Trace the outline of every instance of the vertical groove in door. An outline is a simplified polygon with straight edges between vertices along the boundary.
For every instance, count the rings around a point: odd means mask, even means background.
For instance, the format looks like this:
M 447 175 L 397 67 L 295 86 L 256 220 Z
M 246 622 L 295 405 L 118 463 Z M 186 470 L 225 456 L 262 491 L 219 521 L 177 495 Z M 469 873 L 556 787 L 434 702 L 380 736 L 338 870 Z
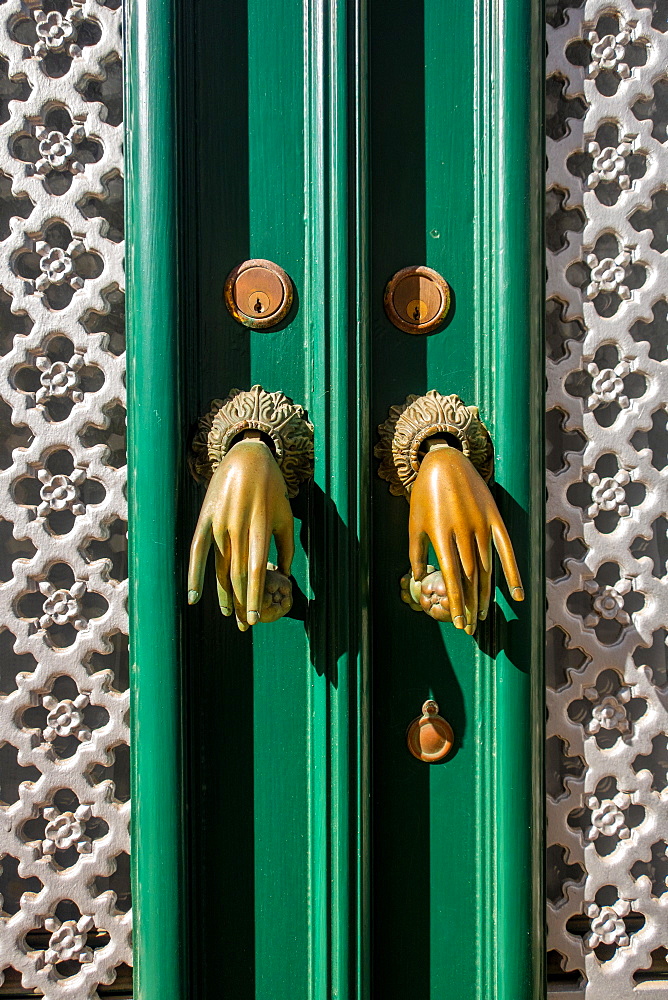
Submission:
M 350 327 L 356 331 L 356 352 L 354 356 L 357 405 L 355 430 L 357 481 L 356 514 L 357 521 L 359 636 L 356 684 L 356 711 L 352 719 L 356 753 L 356 814 L 353 826 L 356 870 L 356 891 L 350 894 L 356 905 L 351 930 L 356 940 L 354 996 L 357 1000 L 367 1000 L 370 996 L 370 821 L 371 799 L 370 776 L 371 737 L 370 714 L 371 625 L 369 612 L 370 604 L 371 471 L 372 439 L 369 347 L 371 299 L 369 259 L 368 62 L 368 6 L 366 0 L 355 0 L 352 11 L 351 74 L 352 166 L 353 195 L 350 199 L 355 222 L 351 229 L 355 235 L 354 252 L 355 287 L 351 303 L 354 313 L 350 318 Z
M 128 0 L 126 19 L 126 67 L 128 346 L 129 571 L 130 583 L 130 644 L 132 695 L 133 869 L 134 948 L 137 975 L 135 996 L 140 1000 L 183 997 L 183 977 L 187 969 L 183 930 L 183 902 L 179 628 L 180 554 L 177 550 L 180 459 L 177 268 L 175 46 L 177 0 Z
M 363 998 L 366 991 L 368 876 L 365 857 L 368 806 L 366 693 L 367 641 L 363 622 L 367 567 L 366 538 L 359 535 L 366 502 L 359 499 L 361 476 L 367 476 L 369 432 L 360 430 L 366 419 L 364 343 L 366 290 L 365 249 L 357 230 L 356 212 L 364 198 L 365 136 L 359 104 L 365 83 L 363 65 L 359 60 L 363 26 L 358 8 L 328 0 L 305 4 L 306 201 L 307 229 L 305 300 L 309 365 L 312 376 L 310 412 L 319 441 L 311 508 L 311 581 L 320 611 L 312 643 L 313 670 L 310 762 L 311 804 L 311 988 L 313 997 Z
M 477 152 L 474 173 L 475 192 L 474 235 L 476 324 L 475 329 L 475 352 L 477 361 L 475 375 L 476 401 L 485 420 L 491 423 L 494 403 L 494 382 L 491 376 L 494 352 L 491 336 L 494 290 L 490 274 L 494 264 L 493 249 L 489 221 L 492 217 L 494 203 L 493 176 L 494 158 L 488 132 L 493 104 L 493 73 L 494 3 L 482 0 L 477 6 L 474 29 L 474 68 L 475 106 L 473 120 L 475 148 Z M 475 724 L 480 736 L 475 757 L 475 779 L 478 786 L 475 801 L 476 833 L 476 883 L 477 980 L 480 998 L 496 998 L 498 986 L 496 951 L 497 887 L 498 863 L 497 852 L 488 845 L 497 824 L 494 764 L 496 749 L 495 661 L 481 652 L 476 656 L 475 694 Z M 494 629 L 494 611 L 488 629 Z
M 307 229 L 304 279 L 305 293 L 305 348 L 307 352 L 307 367 L 311 378 L 309 414 L 320 438 L 329 441 L 326 374 L 327 298 L 327 264 L 325 216 L 326 123 L 324 105 L 325 79 L 324 57 L 326 4 L 305 2 L 304 6 L 305 198 Z M 311 1000 L 317 1000 L 329 994 L 329 914 L 330 902 L 328 786 L 329 778 L 328 743 L 328 702 L 327 637 L 322 635 L 318 646 L 312 636 L 311 659 L 320 665 L 320 670 L 310 672 L 309 765 L 309 930 L 310 966 L 309 983 Z M 314 549 L 317 543 L 321 562 L 326 559 L 329 524 L 317 516 L 314 502 L 309 513 L 309 530 L 311 545 L 309 572 L 311 589 L 329 603 L 326 567 L 317 565 Z M 323 506 L 327 499 L 328 468 L 323 472 L 317 467 L 313 492 L 323 481 Z M 317 540 L 316 532 L 325 530 L 325 537 Z

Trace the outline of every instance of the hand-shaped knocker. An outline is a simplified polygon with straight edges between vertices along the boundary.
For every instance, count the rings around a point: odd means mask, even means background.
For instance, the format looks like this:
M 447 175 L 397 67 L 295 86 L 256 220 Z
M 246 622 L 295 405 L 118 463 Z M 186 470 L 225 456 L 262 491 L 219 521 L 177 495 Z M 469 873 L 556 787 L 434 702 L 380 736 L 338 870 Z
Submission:
M 247 392 L 233 391 L 226 401 L 214 401 L 212 411 L 202 420 L 193 447 L 192 469 L 197 478 L 210 480 L 191 545 L 188 584 L 188 603 L 195 604 L 201 596 L 207 557 L 213 542 L 218 598 L 221 611 L 227 617 L 234 611 L 240 631 L 259 622 L 273 622 L 287 613 L 292 605 L 292 587 L 289 577 L 294 551 L 293 517 L 289 499 L 297 493 L 299 483 L 313 474 L 313 430 L 302 410 L 281 393 L 267 393 L 257 385 Z M 278 566 L 267 562 L 272 536 L 275 540 Z
M 491 598 L 492 572 L 492 542 L 496 546 L 512 597 L 519 602 L 525 598 L 511 542 L 495 502 L 485 482 L 491 474 L 492 450 L 488 435 L 475 407 L 466 407 L 457 396 L 444 397 L 433 390 L 422 397 L 409 397 L 404 407 L 393 407 L 388 420 L 380 427 L 381 441 L 375 451 L 381 459 L 380 476 L 389 480 L 392 493 L 407 495 L 410 503 L 409 526 L 409 554 L 412 571 L 401 580 L 402 598 L 416 610 L 423 610 L 436 620 L 452 622 L 457 627 L 473 635 L 478 621 L 486 618 Z M 441 571 L 427 565 L 430 542 L 436 554 Z

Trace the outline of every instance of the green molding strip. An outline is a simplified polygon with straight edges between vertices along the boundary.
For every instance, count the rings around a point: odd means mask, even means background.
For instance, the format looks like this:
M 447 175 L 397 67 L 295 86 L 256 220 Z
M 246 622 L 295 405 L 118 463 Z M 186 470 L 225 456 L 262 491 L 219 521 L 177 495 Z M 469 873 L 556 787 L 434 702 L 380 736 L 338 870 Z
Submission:
M 494 331 L 493 368 L 496 372 L 494 413 L 495 441 L 497 448 L 496 481 L 519 506 L 502 510 L 510 532 L 523 553 L 527 596 L 524 607 L 497 661 L 497 700 L 496 767 L 497 796 L 496 937 L 497 989 L 490 985 L 489 996 L 497 1000 L 538 1000 L 545 996 L 543 792 L 545 596 L 544 569 L 544 449 L 543 433 L 544 341 L 544 281 L 543 192 L 544 188 L 543 105 L 544 50 L 542 5 L 529 0 L 491 4 L 494 20 L 492 55 L 496 82 L 493 98 L 494 141 L 492 258 L 494 262 L 492 324 Z
M 494 950 L 482 996 L 494 1000 L 541 1000 L 545 996 L 544 797 L 544 647 L 545 643 L 543 390 L 544 384 L 544 260 L 543 213 L 544 169 L 543 110 L 544 47 L 542 5 L 528 0 L 489 0 L 485 44 L 491 72 L 483 84 L 491 134 L 487 180 L 491 213 L 488 223 L 486 274 L 489 286 L 485 329 L 494 331 L 489 358 L 490 370 L 495 372 L 490 410 L 495 446 L 495 479 L 501 492 L 499 505 L 511 535 L 521 554 L 526 599 L 518 614 L 497 589 L 500 608 L 510 619 L 503 627 L 504 646 L 497 656 L 494 701 L 496 708 L 495 752 L 492 764 L 495 789 L 494 902 L 488 913 L 487 934 Z
M 482 943 L 480 997 L 489 1000 L 543 1000 L 545 993 L 544 794 L 544 647 L 545 643 L 543 390 L 544 384 L 544 249 L 543 226 L 544 192 L 544 6 L 529 0 L 487 0 L 478 26 L 479 138 L 485 147 L 479 161 L 480 211 L 486 217 L 478 248 L 478 281 L 483 321 L 479 331 L 483 371 L 495 372 L 487 385 L 484 412 L 489 415 L 495 448 L 495 478 L 499 507 L 520 555 L 526 598 L 523 606 L 513 607 L 498 587 L 497 633 L 501 641 L 489 695 L 494 714 L 493 753 L 483 764 L 493 801 L 486 818 L 493 823 L 494 835 L 480 885 L 488 897 L 479 914 L 479 931 Z M 483 882 L 487 879 L 494 881 L 490 892 Z
M 175 59 L 175 0 L 126 0 L 126 182 L 128 306 L 128 417 L 130 640 L 132 700 L 132 835 L 135 984 L 135 1000 L 181 1000 L 187 963 L 182 936 L 183 905 L 179 628 L 180 560 L 176 551 L 178 484 L 181 443 L 178 416 L 180 393 L 178 357 L 177 278 Z
M 349 6 L 353 53 L 349 85 L 351 97 L 351 203 L 354 207 L 356 226 L 354 245 L 351 251 L 355 272 L 353 312 L 349 325 L 356 333 L 353 364 L 356 373 L 357 425 L 351 428 L 356 447 L 353 463 L 356 468 L 356 495 L 353 502 L 356 520 L 357 562 L 355 567 L 358 643 L 354 697 L 356 715 L 350 728 L 355 770 L 351 780 L 351 797 L 355 811 L 351 822 L 352 862 L 351 884 L 355 887 L 355 911 L 351 919 L 350 933 L 355 953 L 355 962 L 350 973 L 350 995 L 358 1000 L 369 1000 L 371 993 L 371 785 L 370 777 L 371 737 L 370 711 L 371 627 L 369 618 L 371 567 L 370 555 L 373 434 L 371 407 L 370 329 L 372 292 L 370 279 L 369 228 L 368 9 L 367 0 L 357 0 Z

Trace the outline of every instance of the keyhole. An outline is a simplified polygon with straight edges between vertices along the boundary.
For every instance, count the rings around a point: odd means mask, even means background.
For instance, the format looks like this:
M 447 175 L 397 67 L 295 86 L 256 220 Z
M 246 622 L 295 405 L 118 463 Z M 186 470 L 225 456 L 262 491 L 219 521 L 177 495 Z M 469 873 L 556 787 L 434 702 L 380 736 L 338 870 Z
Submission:
M 409 321 L 417 325 L 421 324 L 427 316 L 429 311 L 428 307 L 422 299 L 416 297 L 407 302 L 404 307 L 406 316 Z
M 259 297 L 256 300 L 254 307 L 254 311 L 259 314 L 263 312 L 264 311 L 264 307 Z

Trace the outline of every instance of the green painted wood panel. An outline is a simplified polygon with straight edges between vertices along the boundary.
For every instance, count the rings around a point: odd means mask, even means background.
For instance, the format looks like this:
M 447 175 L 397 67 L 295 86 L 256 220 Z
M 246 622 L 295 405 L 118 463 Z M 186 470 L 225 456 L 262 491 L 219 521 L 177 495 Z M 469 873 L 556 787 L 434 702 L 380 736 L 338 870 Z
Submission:
M 347 134 L 349 8 L 342 4 L 281 2 L 268 7 L 260 1 L 192 13 L 198 72 L 188 92 L 192 167 L 191 196 L 198 209 L 188 235 L 194 289 L 188 327 L 188 421 L 194 422 L 213 397 L 259 382 L 269 390 L 280 389 L 305 406 L 317 429 L 316 481 L 295 500 L 297 551 L 293 571 L 298 590 L 292 617 L 242 636 L 219 618 L 213 584 L 186 624 L 190 678 L 192 861 L 198 897 L 206 901 L 198 917 L 193 949 L 201 995 L 236 995 L 241 987 L 255 998 L 356 996 L 369 948 L 362 949 L 365 897 L 357 889 L 365 823 L 360 760 L 365 719 L 358 720 L 357 697 L 365 683 L 359 588 L 357 395 L 349 376 L 356 367 L 357 336 L 348 285 L 358 231 L 349 232 L 349 157 L 357 156 Z M 222 302 L 223 279 L 235 264 L 252 256 L 280 262 L 294 281 L 296 306 L 278 330 L 250 332 L 233 322 Z M 241 925 L 212 948 L 200 928 L 218 924 L 233 912 Z M 201 496 L 193 486 L 189 503 L 191 520 Z M 233 763 L 229 782 L 220 763 L 225 756 Z M 226 59 L 221 62 L 220 37 L 226 37 Z
M 385 418 L 389 404 L 434 387 L 478 405 L 492 432 L 496 452 L 495 495 L 517 547 L 528 600 L 511 608 L 503 583 L 495 612 L 480 630 L 475 640 L 402 609 L 389 613 L 387 589 L 407 570 L 407 510 L 379 483 L 374 494 L 373 660 L 374 918 L 374 983 L 379 995 L 506 1000 L 543 996 L 540 941 L 530 933 L 532 906 L 541 907 L 540 788 L 535 756 L 542 716 L 538 702 L 542 686 L 542 453 L 538 397 L 542 380 L 541 343 L 540 114 L 540 27 L 531 3 L 465 5 L 430 2 L 411 6 L 371 0 L 370 65 L 372 285 L 375 289 L 372 342 L 374 424 Z M 430 337 L 410 337 L 394 329 L 384 316 L 380 291 L 393 272 L 412 263 L 428 263 L 452 283 L 454 304 L 446 330 Z M 406 755 L 402 734 L 427 697 L 435 697 L 456 733 L 456 751 L 444 765 L 430 768 Z
M 132 822 L 132 881 L 135 964 L 134 995 L 139 1000 L 168 996 L 176 1000 L 185 996 L 186 877 L 184 864 L 182 698 L 180 633 L 183 596 L 180 506 L 183 462 L 179 338 L 176 118 L 174 113 L 178 73 L 173 59 L 178 14 L 171 0 L 128 0 L 125 9 L 127 280 L 129 562 L 131 642 Z
M 542 671 L 541 205 L 542 157 L 540 142 L 542 51 L 539 11 L 527 0 L 492 0 L 469 6 L 447 1 L 228 0 L 217 5 L 130 0 L 129 140 L 131 419 L 135 753 L 135 880 L 140 1000 L 180 995 L 185 972 L 189 997 L 312 1000 L 422 997 L 434 1000 L 536 1000 L 542 993 L 541 785 Z M 202 495 L 182 471 L 189 435 L 211 399 L 257 382 L 306 406 L 316 429 L 316 480 L 296 499 L 296 598 L 292 616 L 242 635 L 219 614 L 211 572 L 202 601 L 192 609 L 183 604 L 184 554 Z M 398 598 L 398 579 L 407 569 L 407 508 L 377 477 L 372 444 L 390 405 L 433 387 L 480 405 L 496 446 L 496 496 L 517 545 L 529 600 L 517 611 L 498 590 L 498 610 L 474 639 L 407 611 Z M 292 314 L 275 330 L 251 332 L 233 322 L 222 303 L 224 278 L 234 265 L 255 256 L 273 259 L 288 271 L 297 289 Z M 383 287 L 393 272 L 411 263 L 428 263 L 454 287 L 454 308 L 446 329 L 430 337 L 412 337 L 390 327 L 382 308 Z M 458 748 L 450 761 L 435 768 L 413 760 L 405 747 L 405 728 L 432 694 L 455 728 Z M 181 759 L 185 768 L 185 813 L 181 811 Z

